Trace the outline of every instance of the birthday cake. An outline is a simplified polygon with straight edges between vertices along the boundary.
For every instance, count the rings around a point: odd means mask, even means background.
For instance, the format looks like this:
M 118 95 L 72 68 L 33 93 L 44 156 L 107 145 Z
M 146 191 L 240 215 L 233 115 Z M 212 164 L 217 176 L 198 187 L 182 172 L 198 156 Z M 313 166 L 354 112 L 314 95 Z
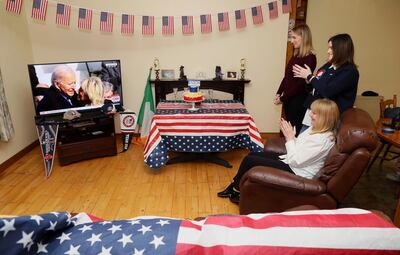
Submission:
M 201 81 L 194 81 L 190 80 L 188 81 L 189 91 L 183 95 L 183 100 L 189 102 L 200 102 L 204 100 L 204 99 L 203 95 L 199 92 L 200 82 Z

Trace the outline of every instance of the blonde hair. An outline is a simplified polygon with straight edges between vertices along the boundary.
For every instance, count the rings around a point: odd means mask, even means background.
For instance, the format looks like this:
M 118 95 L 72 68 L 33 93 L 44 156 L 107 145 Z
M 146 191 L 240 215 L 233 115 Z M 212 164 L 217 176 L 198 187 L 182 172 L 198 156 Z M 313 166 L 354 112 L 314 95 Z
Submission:
M 292 32 L 301 37 L 301 41 L 300 48 L 294 50 L 294 55 L 297 57 L 304 57 L 314 52 L 314 50 L 312 42 L 312 36 L 311 32 L 309 28 L 306 24 L 302 24 L 295 26 L 292 30 Z
M 336 131 L 339 123 L 339 119 L 340 113 L 337 105 L 334 101 L 327 99 L 316 99 L 311 105 L 311 111 L 318 116 L 315 126 L 312 127 L 311 133 L 322 133 L 330 131 L 336 135 Z
M 88 97 L 91 102 L 90 106 L 99 105 L 100 105 L 104 103 L 104 89 L 103 82 L 97 77 L 91 77 L 81 82 L 81 87 L 83 91 Z

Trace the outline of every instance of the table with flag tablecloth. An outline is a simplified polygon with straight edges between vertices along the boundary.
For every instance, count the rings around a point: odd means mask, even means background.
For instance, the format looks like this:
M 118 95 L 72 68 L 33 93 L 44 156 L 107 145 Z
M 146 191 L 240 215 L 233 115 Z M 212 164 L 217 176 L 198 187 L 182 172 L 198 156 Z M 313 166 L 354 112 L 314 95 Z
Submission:
M 246 148 L 253 152 L 258 152 L 263 151 L 263 142 L 253 119 L 243 104 L 235 100 L 206 100 L 197 106 L 198 111 L 190 111 L 191 104 L 178 100 L 173 101 L 163 101 L 158 104 L 155 114 L 152 118 L 150 132 L 144 150 L 144 160 L 146 164 L 152 168 L 159 168 L 169 161 L 168 151 L 180 152 L 201 153 L 223 152 L 237 148 Z

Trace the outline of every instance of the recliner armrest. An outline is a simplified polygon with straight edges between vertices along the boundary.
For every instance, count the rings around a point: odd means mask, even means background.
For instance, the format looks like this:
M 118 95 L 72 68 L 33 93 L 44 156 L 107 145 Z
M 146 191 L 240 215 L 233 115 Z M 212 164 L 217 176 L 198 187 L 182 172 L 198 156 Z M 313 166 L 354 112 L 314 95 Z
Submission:
M 268 138 L 267 141 L 264 146 L 264 152 L 267 153 L 286 154 L 285 139 L 282 137 L 270 137 L 272 138 Z
M 251 169 L 242 177 L 240 185 L 241 191 L 243 184 L 247 181 L 276 189 L 287 190 L 285 191 L 300 193 L 304 194 L 315 195 L 322 194 L 326 192 L 326 185 L 322 181 L 316 180 L 307 179 L 303 177 L 277 169 L 269 167 L 262 166 L 258 166 Z

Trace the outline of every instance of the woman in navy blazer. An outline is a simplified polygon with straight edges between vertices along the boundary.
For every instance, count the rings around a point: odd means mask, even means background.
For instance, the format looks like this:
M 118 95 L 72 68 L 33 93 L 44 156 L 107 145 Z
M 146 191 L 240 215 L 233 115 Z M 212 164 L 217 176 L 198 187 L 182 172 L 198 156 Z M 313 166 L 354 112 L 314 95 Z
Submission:
M 293 68 L 294 77 L 301 77 L 307 81 L 307 88 L 310 93 L 305 101 L 305 105 L 308 109 L 313 101 L 319 98 L 328 98 L 336 102 L 341 113 L 353 106 L 356 97 L 359 77 L 359 73 L 354 62 L 354 46 L 350 35 L 346 34 L 339 34 L 332 37 L 328 41 L 328 62 L 319 69 L 315 75 L 313 75 L 311 69 L 307 66 L 303 67 L 296 64 Z M 308 110 L 303 120 L 303 124 L 310 127 L 310 125 Z

